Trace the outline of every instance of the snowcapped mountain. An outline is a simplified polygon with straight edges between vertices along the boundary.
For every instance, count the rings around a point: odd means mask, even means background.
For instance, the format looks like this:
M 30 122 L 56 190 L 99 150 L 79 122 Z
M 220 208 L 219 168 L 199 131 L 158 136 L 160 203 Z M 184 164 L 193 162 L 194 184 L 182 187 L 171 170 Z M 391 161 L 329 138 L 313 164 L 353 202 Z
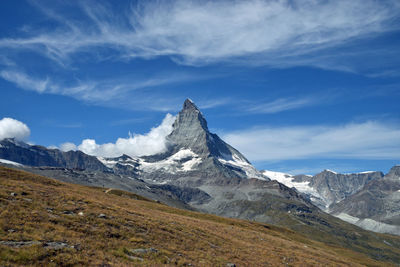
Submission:
M 384 176 L 382 172 L 367 172 L 348 174 L 342 174 L 334 172 L 330 170 L 324 170 L 324 171 L 316 175 L 311 178 L 309 186 L 316 190 L 322 197 L 325 204 L 327 210 L 332 204 L 337 203 L 354 194 L 359 191 L 368 183 L 373 180 L 380 179 Z
M 384 176 L 382 172 L 371 171 L 349 174 L 341 174 L 330 170 L 326 170 L 314 176 L 299 175 L 295 176 L 279 172 L 266 171 L 261 172 L 272 180 L 275 180 L 308 196 L 311 201 L 322 209 L 339 218 L 345 221 L 356 225 L 364 229 L 379 232 L 400 235 L 400 166 L 394 166 L 389 173 Z
M 352 195 L 359 191 L 369 182 L 376 179 L 381 179 L 384 173 L 372 171 L 349 174 L 341 174 L 327 169 L 313 176 L 309 175 L 297 175 L 295 176 L 288 174 L 278 172 L 266 171 L 262 171 L 263 174 L 273 180 L 275 180 L 308 196 L 313 203 L 322 209 L 328 211 L 330 206 L 341 201 L 347 197 Z
M 256 178 L 264 180 L 269 180 L 262 173 L 255 169 L 247 159 L 238 151 L 223 141 L 215 134 L 209 132 L 206 120 L 201 112 L 191 100 L 187 99 L 183 104 L 183 108 L 179 113 L 174 123 L 172 132 L 166 137 L 168 145 L 168 150 L 163 153 L 149 156 L 134 158 L 125 155 L 123 158 L 98 158 L 102 163 L 108 167 L 112 168 L 118 172 L 124 166 L 136 172 L 144 179 L 157 183 L 174 180 L 184 177 L 211 178 L 221 177 L 232 178 Z
M 256 178 L 265 179 L 265 177 L 253 167 L 247 159 L 238 151 L 223 141 L 215 134 L 210 133 L 208 129 L 207 123 L 203 115 L 194 103 L 189 98 L 183 103 L 183 108 L 179 113 L 173 125 L 173 130 L 167 138 L 169 145 L 169 150 L 162 155 L 157 155 L 153 157 L 147 158 L 148 162 L 154 162 L 171 159 L 181 164 L 181 171 L 190 172 L 195 175 L 218 176 L 229 177 Z
M 290 188 L 294 188 L 299 192 L 305 195 L 316 205 L 320 207 L 325 207 L 326 204 L 322 196 L 317 190 L 310 186 L 310 181 L 313 177 L 310 175 L 302 175 L 296 176 L 285 173 L 266 170 L 263 170 L 262 173 L 265 176 L 271 179 L 279 182 Z
M 365 229 L 380 232 L 400 235 L 400 165 L 391 168 L 391 170 L 381 179 L 373 179 L 365 185 L 357 192 L 339 202 L 332 205 L 330 209 L 332 214 L 344 220 L 357 225 Z

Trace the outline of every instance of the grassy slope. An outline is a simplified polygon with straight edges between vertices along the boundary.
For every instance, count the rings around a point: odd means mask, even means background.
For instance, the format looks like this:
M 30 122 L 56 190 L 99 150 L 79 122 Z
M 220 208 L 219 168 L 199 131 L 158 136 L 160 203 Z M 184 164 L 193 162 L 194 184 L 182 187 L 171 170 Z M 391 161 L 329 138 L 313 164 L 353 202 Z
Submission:
M 0 265 L 18 265 L 22 264 L 47 265 L 90 265 L 109 264 L 118 266 L 163 264 L 180 265 L 190 264 L 206 266 L 225 266 L 230 261 L 238 266 L 289 265 L 325 266 L 352 265 L 389 265 L 372 260 L 363 255 L 344 248 L 329 246 L 306 238 L 292 231 L 283 228 L 241 220 L 224 218 L 216 216 L 172 208 L 123 191 L 110 190 L 105 194 L 104 189 L 70 184 L 12 169 L 0 167 L 0 241 L 39 241 L 43 244 L 47 242 L 58 241 L 68 243 L 69 247 L 57 250 L 45 248 L 42 244 L 17 248 L 0 245 Z M 130 251 L 137 248 L 156 248 L 158 252 L 139 255 Z M 100 218 L 98 214 L 105 214 L 107 218 Z M 11 196 L 14 191 L 17 195 Z

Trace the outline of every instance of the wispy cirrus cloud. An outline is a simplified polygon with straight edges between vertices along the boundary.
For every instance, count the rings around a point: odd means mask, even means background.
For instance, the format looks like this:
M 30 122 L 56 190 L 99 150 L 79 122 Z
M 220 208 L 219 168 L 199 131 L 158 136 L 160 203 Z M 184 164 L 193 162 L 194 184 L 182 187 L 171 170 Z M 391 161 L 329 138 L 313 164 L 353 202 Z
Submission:
M 253 113 L 260 113 L 269 114 L 278 113 L 283 111 L 301 108 L 308 106 L 314 105 L 318 103 L 318 99 L 317 98 L 307 97 L 302 97 L 300 98 L 280 98 L 269 102 L 258 104 L 254 104 L 250 106 L 251 107 L 247 109 L 248 112 Z
M 230 98 L 213 98 L 215 99 L 201 100 L 197 102 L 200 109 L 209 109 L 227 105 L 235 102 Z
M 3 68 L 0 77 L 15 84 L 21 88 L 38 92 L 65 95 L 87 102 L 107 106 L 115 106 L 133 109 L 150 109 L 164 111 L 176 111 L 183 99 L 175 93 L 165 94 L 160 87 L 206 79 L 199 74 L 184 73 L 181 66 L 171 73 L 159 73 L 159 63 L 152 74 L 144 77 L 105 77 L 100 80 L 84 70 L 82 62 L 95 62 L 109 66 L 117 61 L 130 62 L 136 59 L 152 60 L 156 58 L 166 57 L 179 64 L 201 66 L 213 63 L 226 63 L 244 65 L 264 65 L 280 68 L 296 66 L 308 66 L 346 71 L 358 71 L 354 64 L 362 67 L 375 64 L 376 60 L 366 60 L 371 53 L 371 49 L 366 46 L 348 51 L 344 47 L 355 40 L 379 36 L 387 32 L 400 29 L 396 21 L 400 16 L 400 3 L 395 0 L 376 1 L 372 0 L 336 1 L 267 1 L 261 0 L 239 1 L 141 1 L 118 8 L 115 3 L 87 1 L 74 3 L 32 1 L 51 23 L 37 25 L 33 23 L 11 37 L 0 38 L 0 64 Z M 315 104 L 315 99 L 282 97 L 267 103 L 255 104 L 247 111 L 251 113 L 273 113 L 300 108 Z M 49 71 L 43 70 L 46 76 L 32 76 L 31 64 L 27 64 L 21 54 L 25 52 L 46 57 L 63 67 L 56 71 L 64 80 L 53 76 L 54 65 L 46 61 Z M 212 108 L 234 103 L 235 99 L 221 98 L 197 101 L 201 109 Z M 397 63 L 388 68 L 381 67 L 387 63 L 380 62 L 377 66 L 379 70 L 366 73 L 371 77 L 398 75 Z M 388 52 L 392 61 L 396 61 L 396 48 L 386 49 L 372 49 L 376 58 Z M 353 59 L 358 54 L 364 57 L 362 61 Z M 127 64 L 123 68 L 133 67 Z M 336 49 L 334 54 L 330 49 Z
M 12 71 L 2 70 L 4 71 L 0 71 L 0 76 L 4 79 L 15 84 L 17 86 L 21 88 L 30 90 L 35 91 L 39 93 L 42 93 L 46 91 L 57 91 L 59 90 L 55 90 L 54 86 L 49 84 L 49 82 L 48 78 L 44 79 L 39 79 L 33 78 L 29 76 L 24 73 L 16 71 Z
M 35 91 L 39 93 L 55 94 L 69 96 L 92 104 L 96 104 L 108 106 L 116 106 L 136 110 L 176 111 L 179 107 L 182 100 L 165 94 L 157 95 L 157 92 L 148 92 L 147 89 L 183 82 L 201 79 L 201 77 L 183 73 L 173 75 L 159 74 L 146 78 L 118 78 L 102 80 L 87 80 L 89 81 L 76 80 L 75 83 L 65 83 L 61 81 L 56 81 L 48 77 L 44 78 L 37 78 L 19 70 L 12 69 L 8 70 L 0 70 L 0 77 L 14 84 L 18 87 L 26 90 Z M 131 97 L 133 93 L 136 97 Z
M 400 125 L 395 123 L 389 123 L 374 121 L 369 121 L 361 123 L 351 123 L 343 125 L 324 125 L 302 126 L 274 127 L 262 127 L 241 131 L 224 134 L 223 139 L 238 149 L 251 160 L 256 161 L 266 161 L 287 160 L 310 159 L 316 158 L 321 159 L 327 158 L 334 159 L 396 159 L 400 158 Z
M 90 81 L 81 81 L 77 80 L 75 84 L 64 84 L 60 81 L 57 83 L 48 77 L 40 79 L 29 75 L 21 71 L 13 69 L 7 70 L 0 71 L 0 77 L 8 81 L 25 90 L 35 91 L 39 93 L 56 94 L 68 96 L 83 100 L 89 103 L 107 105 L 114 105 L 131 109 L 167 111 L 176 111 L 179 109 L 182 99 L 164 94 L 160 97 L 153 93 L 147 91 L 141 95 L 141 89 L 147 89 L 176 83 L 199 80 L 203 78 L 197 75 L 193 76 L 186 74 L 164 75 L 154 76 L 147 79 L 118 79 Z M 246 103 L 251 108 L 240 108 L 245 114 L 254 113 L 261 113 L 270 114 L 315 105 L 321 101 L 322 97 L 300 97 L 298 98 L 280 98 L 269 102 L 259 103 L 260 102 Z M 232 104 L 243 106 L 243 101 L 231 98 L 214 98 L 212 99 L 201 99 L 196 102 L 201 109 L 209 109 Z M 118 125 L 133 121 L 138 119 L 127 119 L 127 120 L 116 121 L 114 125 Z M 127 96 L 135 91 L 136 97 L 135 100 Z
M 302 1 L 265 1 L 261 0 L 241 1 L 144 1 L 130 6 L 127 12 L 116 11 L 105 3 L 89 2 L 82 2 L 75 7 L 82 13 L 82 18 L 78 20 L 57 14 L 54 10 L 37 2 L 37 6 L 52 20 L 56 20 L 60 25 L 54 29 L 40 31 L 17 38 L 0 38 L 0 47 L 11 49 L 29 49 L 39 52 L 56 61 L 65 63 L 78 53 L 94 54 L 98 56 L 103 54 L 105 58 L 114 57 L 125 59 L 167 56 L 181 64 L 190 65 L 200 65 L 224 61 L 233 61 L 278 66 L 310 65 L 319 67 L 334 68 L 334 60 L 328 56 L 311 56 L 313 51 L 340 46 L 353 40 L 374 36 L 399 28 L 394 19 L 399 17 L 400 3 L 395 0 L 376 1 L 372 0 Z M 337 61 L 336 68 L 350 71 L 350 67 Z M 329 60 L 328 64 L 323 62 Z

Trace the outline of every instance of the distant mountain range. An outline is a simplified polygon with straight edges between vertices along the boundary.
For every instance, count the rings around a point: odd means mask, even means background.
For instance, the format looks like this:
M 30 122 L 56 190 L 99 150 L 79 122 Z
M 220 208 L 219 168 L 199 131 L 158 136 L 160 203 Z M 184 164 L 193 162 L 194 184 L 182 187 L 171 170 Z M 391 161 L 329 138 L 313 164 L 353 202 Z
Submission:
M 268 171 L 264 171 L 263 174 L 288 186 L 293 188 L 309 197 L 312 202 L 323 210 L 341 219 L 365 229 L 377 232 L 400 235 L 400 166 L 393 166 L 388 174 L 384 175 L 382 172 L 372 171 L 350 174 L 342 174 L 334 172 L 330 170 L 326 170 L 314 176 L 302 175 L 293 176 L 288 174 Z
M 0 163 L 69 182 L 87 185 L 94 185 L 121 189 L 133 192 L 178 207 L 198 210 L 223 216 L 240 218 L 283 225 L 296 230 L 308 231 L 314 229 L 337 235 L 347 235 L 339 221 L 327 213 L 369 230 L 400 235 L 400 167 L 396 166 L 386 175 L 380 172 L 370 172 L 351 174 L 340 174 L 327 170 L 313 176 L 303 175 L 292 175 L 269 171 L 259 171 L 238 151 L 223 141 L 215 134 L 209 132 L 206 120 L 201 112 L 191 100 L 187 98 L 173 125 L 173 130 L 167 137 L 168 149 L 164 153 L 142 157 L 131 157 L 125 154 L 115 158 L 106 158 L 91 156 L 79 151 L 63 152 L 59 150 L 28 144 L 12 139 L 0 140 Z

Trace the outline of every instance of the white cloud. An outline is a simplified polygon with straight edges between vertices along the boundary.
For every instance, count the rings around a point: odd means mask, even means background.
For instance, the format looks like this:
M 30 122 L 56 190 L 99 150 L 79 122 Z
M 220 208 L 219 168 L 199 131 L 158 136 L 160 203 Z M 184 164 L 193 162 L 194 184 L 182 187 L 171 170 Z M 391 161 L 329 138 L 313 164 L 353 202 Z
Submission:
M 375 121 L 369 121 L 362 123 L 352 123 L 340 126 L 314 126 L 266 127 L 231 133 L 223 135 L 223 139 L 247 156 L 250 160 L 257 161 L 280 160 L 323 158 L 340 159 L 400 159 L 400 126 L 395 124 L 383 123 Z
M 220 98 L 218 99 L 209 99 L 201 101 L 202 100 L 198 101 L 198 107 L 202 109 L 210 109 L 214 108 L 231 104 L 234 102 L 232 99 L 228 98 Z
M 105 157 L 115 157 L 123 155 L 121 154 L 126 154 L 130 156 L 137 156 L 150 155 L 163 152 L 167 149 L 167 143 L 165 138 L 172 130 L 172 125 L 175 120 L 175 117 L 168 113 L 159 126 L 151 129 L 150 132 L 144 135 L 136 134 L 127 138 L 119 138 L 115 143 L 97 144 L 95 140 L 91 139 L 84 139 L 81 144 L 77 146 L 72 143 L 65 143 L 60 146 L 60 149 L 64 151 L 75 150 L 80 150 L 85 153 L 91 155 Z
M 60 145 L 60 150 L 65 152 L 69 151 L 73 151 L 77 150 L 77 146 L 73 143 L 69 142 L 67 142 Z
M 23 89 L 43 93 L 63 95 L 72 97 L 93 104 L 122 107 L 130 109 L 142 110 L 175 111 L 177 106 L 181 102 L 181 98 L 176 98 L 166 95 L 164 90 L 158 96 L 156 92 L 150 92 L 146 89 L 159 86 L 165 86 L 171 84 L 196 80 L 203 79 L 201 75 L 197 76 L 183 73 L 168 74 L 155 74 L 151 77 L 145 78 L 132 77 L 128 78 L 119 78 L 104 80 L 77 81 L 73 84 L 64 85 L 63 81 L 56 81 L 48 77 L 42 79 L 31 76 L 24 72 L 14 69 L 5 69 L 0 72 L 0 77 L 10 82 Z M 134 93 L 134 98 L 131 94 Z
M 262 113 L 269 114 L 281 112 L 283 111 L 295 109 L 316 104 L 317 100 L 318 99 L 310 98 L 281 98 L 275 100 L 271 102 L 255 105 L 250 105 L 252 106 L 246 110 L 253 113 Z
M 395 19 L 399 16 L 400 3 L 396 0 L 377 1 L 371 0 L 343 0 L 265 1 L 261 0 L 239 1 L 144 1 L 139 4 L 131 6 L 131 10 L 125 13 L 113 11 L 112 7 L 85 3 L 79 4 L 87 18 L 78 21 L 57 14 L 47 7 L 38 5 L 46 15 L 63 25 L 52 32 L 48 30 L 23 38 L 0 38 L 0 47 L 19 49 L 33 49 L 59 62 L 64 62 L 78 52 L 99 54 L 97 48 L 107 48 L 117 52 L 117 57 L 125 58 L 168 56 L 183 64 L 199 64 L 250 57 L 252 61 L 275 65 L 291 65 L 306 64 L 328 66 L 322 62 L 327 59 L 321 58 L 316 62 L 309 58 L 298 58 L 318 49 L 338 46 L 351 40 L 377 34 L 396 29 Z
M 30 130 L 27 125 L 22 122 L 19 121 L 11 118 L 4 118 L 0 120 L 0 140 L 7 138 L 14 138 L 19 140 L 23 140 L 30 136 Z
M 0 73 L 0 76 L 7 81 L 15 83 L 18 87 L 25 89 L 36 91 L 40 93 L 42 93 L 49 90 L 49 80 L 47 79 L 39 80 L 41 79 L 35 79 L 30 77 L 24 73 L 13 71 L 2 70 Z

